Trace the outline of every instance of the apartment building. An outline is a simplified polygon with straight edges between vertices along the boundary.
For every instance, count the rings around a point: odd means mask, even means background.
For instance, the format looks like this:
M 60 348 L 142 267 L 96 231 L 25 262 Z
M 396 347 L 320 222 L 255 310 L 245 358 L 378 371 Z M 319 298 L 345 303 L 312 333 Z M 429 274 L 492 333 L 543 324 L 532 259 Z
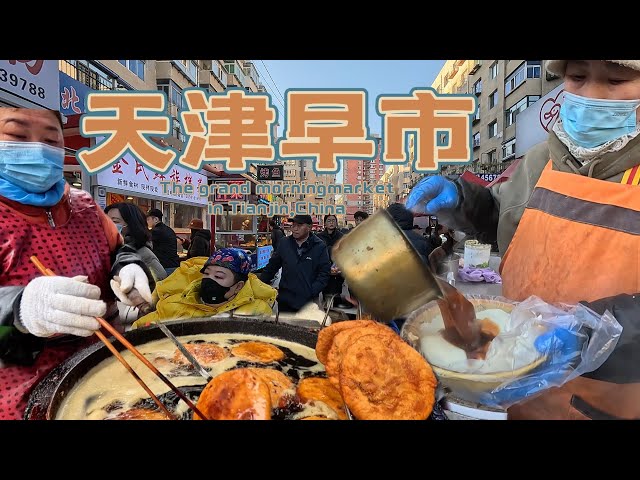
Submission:
M 448 60 L 431 86 L 440 93 L 474 94 L 478 100 L 478 109 L 473 118 L 472 130 L 473 138 L 473 161 L 471 165 L 447 166 L 442 168 L 443 173 L 461 173 L 465 170 L 470 170 L 475 173 L 501 174 L 516 158 L 516 126 L 518 114 L 533 104 L 560 84 L 561 79 L 545 70 L 543 60 Z
M 294 159 L 283 160 L 284 168 L 283 183 L 289 185 L 300 184 L 302 180 L 302 162 Z M 288 204 L 303 200 L 303 195 L 295 195 L 288 193 L 283 196 L 284 202 Z
M 346 220 L 346 214 L 337 213 L 336 215 L 339 228 L 347 227 L 348 223 Z M 346 212 L 345 197 L 345 196 L 341 194 L 335 196 L 335 203 L 336 207 L 340 207 L 338 206 L 344 207 L 344 208 Z
M 381 152 L 382 140 L 380 136 L 376 134 L 371 135 L 376 143 L 376 156 L 372 161 L 355 159 L 351 160 L 347 159 L 342 162 L 343 174 L 343 183 L 352 185 L 361 184 L 365 182 L 372 186 L 377 184 L 379 180 L 385 173 L 385 165 L 381 160 Z M 346 218 L 346 222 L 353 222 L 355 212 L 360 211 L 364 211 L 370 214 L 374 213 L 374 195 L 370 194 L 354 194 L 345 194 Z
M 393 165 L 385 171 L 376 184 L 385 186 L 383 193 L 375 193 L 373 196 L 373 212 L 375 213 L 377 210 L 384 209 L 391 204 L 395 202 L 397 193 L 396 189 L 391 193 L 388 192 L 386 187 L 391 181 L 392 176 L 395 174 L 398 167 L 397 165 Z
M 336 174 L 318 174 L 314 171 L 313 166 L 314 162 L 311 160 L 303 160 L 297 162 L 300 163 L 300 167 L 302 182 L 307 185 L 315 185 L 327 187 L 336 184 Z M 335 195 L 320 195 L 320 193 L 307 193 L 306 195 L 302 195 L 302 201 L 306 203 L 319 205 L 320 204 L 335 206 Z M 312 219 L 320 225 L 323 225 L 323 215 L 316 215 L 312 212 L 310 212 Z

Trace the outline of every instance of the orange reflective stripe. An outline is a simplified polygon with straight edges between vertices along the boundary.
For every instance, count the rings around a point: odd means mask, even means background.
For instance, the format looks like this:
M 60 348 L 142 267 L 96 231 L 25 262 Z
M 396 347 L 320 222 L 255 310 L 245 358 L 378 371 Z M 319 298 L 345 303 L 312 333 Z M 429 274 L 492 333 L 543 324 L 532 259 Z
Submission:
M 590 301 L 623 293 L 634 294 L 640 291 L 640 226 L 640 196 L 637 189 L 625 184 L 609 182 L 579 175 L 555 171 L 548 167 L 542 173 L 501 264 L 504 296 L 520 302 L 533 294 L 548 302 L 576 303 L 583 300 Z M 640 167 L 628 173 L 628 181 L 632 183 L 640 173 Z
M 599 180 L 577 174 L 558 171 L 551 169 L 551 161 L 545 169 L 537 184 L 537 187 L 545 188 L 552 191 L 575 198 L 596 203 L 602 203 L 605 198 L 607 204 L 640 211 L 640 195 L 638 195 L 636 189 L 627 189 L 627 184 L 616 183 L 604 180 Z

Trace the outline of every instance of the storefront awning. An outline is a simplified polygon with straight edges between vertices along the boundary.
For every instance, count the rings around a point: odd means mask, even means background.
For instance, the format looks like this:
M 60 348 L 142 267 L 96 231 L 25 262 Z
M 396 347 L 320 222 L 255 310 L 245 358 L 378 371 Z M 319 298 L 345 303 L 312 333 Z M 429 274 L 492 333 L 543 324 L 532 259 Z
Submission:
M 488 185 L 490 183 L 477 176 L 473 173 L 467 170 L 460 177 L 468 182 L 478 184 L 484 187 Z
M 521 158 L 518 158 L 497 178 L 487 185 L 487 189 L 498 183 L 506 181 L 515 171 L 520 162 Z

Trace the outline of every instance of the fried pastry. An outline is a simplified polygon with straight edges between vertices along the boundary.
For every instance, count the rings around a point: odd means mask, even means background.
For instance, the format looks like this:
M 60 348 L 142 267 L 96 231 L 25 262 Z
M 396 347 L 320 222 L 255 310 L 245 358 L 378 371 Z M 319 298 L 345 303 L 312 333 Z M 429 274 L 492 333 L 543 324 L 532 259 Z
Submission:
M 227 357 L 228 355 L 227 351 L 223 348 L 217 345 L 210 343 L 193 343 L 191 344 L 184 344 L 185 349 L 190 352 L 201 365 L 209 365 L 217 362 Z M 191 364 L 180 351 L 181 350 L 176 350 L 174 354 L 173 361 L 176 363 L 187 364 Z
M 245 360 L 263 363 L 270 363 L 282 360 L 285 356 L 284 352 L 275 346 L 264 342 L 249 341 L 240 344 L 232 349 L 232 354 Z
M 165 413 L 157 410 L 153 410 L 142 408 L 133 408 L 119 414 L 114 417 L 107 419 L 116 420 L 171 420 Z
M 328 378 L 312 377 L 307 377 L 299 382 L 297 390 L 298 397 L 300 398 L 301 403 L 308 403 L 312 401 L 321 401 L 335 412 L 340 420 L 346 420 L 347 416 L 343 400 L 339 392 L 331 383 Z
M 339 333 L 343 331 L 376 323 L 369 320 L 355 320 L 353 321 L 344 321 L 332 324 L 328 327 L 321 330 L 318 335 L 318 339 L 316 345 L 316 355 L 318 359 L 322 364 L 326 365 L 329 351 L 333 342 L 334 337 Z
M 257 375 L 247 369 L 242 368 L 224 372 L 212 379 L 203 390 L 196 405 L 201 412 L 211 420 L 271 420 L 271 395 L 269 386 Z M 200 420 L 199 416 L 194 413 L 193 420 Z
M 284 374 L 277 370 L 266 368 L 248 368 L 248 370 L 257 375 L 268 385 L 270 389 L 271 403 L 273 407 L 283 408 L 290 402 L 294 389 L 294 383 Z
M 342 360 L 340 371 L 340 391 L 346 404 L 355 417 L 361 420 L 425 420 L 431 413 L 435 400 L 436 379 L 430 366 L 422 356 L 397 336 L 373 334 L 359 337 L 346 348 Z
M 346 349 L 356 340 L 362 336 L 375 333 L 380 335 L 397 336 L 390 328 L 376 322 L 370 322 L 368 324 L 341 332 L 334 337 L 333 342 L 328 354 L 327 362 L 325 368 L 330 381 L 337 388 L 339 388 L 339 377 L 343 355 Z

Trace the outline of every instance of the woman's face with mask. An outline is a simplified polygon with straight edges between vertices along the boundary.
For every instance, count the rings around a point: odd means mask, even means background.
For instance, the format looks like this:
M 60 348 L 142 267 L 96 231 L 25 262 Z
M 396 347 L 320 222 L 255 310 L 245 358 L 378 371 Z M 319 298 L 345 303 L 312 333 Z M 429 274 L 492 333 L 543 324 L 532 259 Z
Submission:
M 640 99 L 640 71 L 635 70 L 615 63 L 598 60 L 569 60 L 565 71 L 564 82 L 565 91 L 588 98 L 612 100 L 633 100 Z
M 57 118 L 53 112 L 47 110 L 23 108 L 0 108 L 0 141 L 29 142 L 38 142 L 60 148 L 64 148 L 64 141 L 62 133 L 62 129 Z
M 236 282 L 235 275 L 230 269 L 215 265 L 209 265 L 206 269 L 203 275 L 203 282 L 202 286 L 201 297 L 204 303 L 215 305 L 221 304 L 231 299 L 241 290 L 244 285 L 245 281 Z
M 123 219 L 120 212 L 117 208 L 112 208 L 114 209 L 109 210 L 107 214 L 111 219 L 118 229 L 120 233 L 124 236 L 126 234 L 125 229 L 127 225 Z

